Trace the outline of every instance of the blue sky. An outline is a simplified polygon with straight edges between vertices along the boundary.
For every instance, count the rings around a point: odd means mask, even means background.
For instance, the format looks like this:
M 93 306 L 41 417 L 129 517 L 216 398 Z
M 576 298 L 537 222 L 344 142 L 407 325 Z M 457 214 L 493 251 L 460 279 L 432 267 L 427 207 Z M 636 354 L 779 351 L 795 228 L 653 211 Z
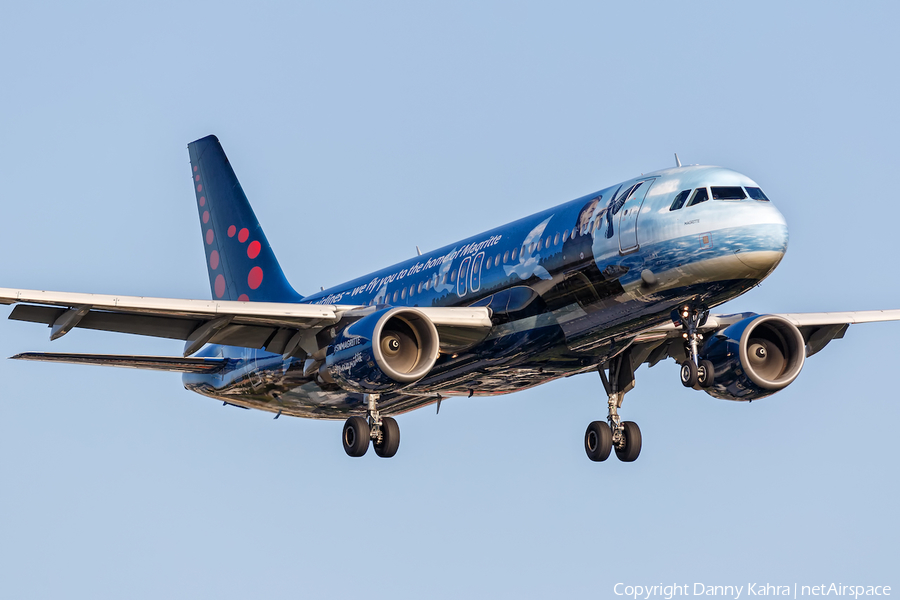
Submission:
M 786 215 L 792 237 L 787 257 L 769 280 L 722 311 L 787 312 L 899 308 L 895 186 L 898 150 L 897 4 L 777 3 L 376 3 L 155 3 L 142 6 L 89 2 L 8 5 L 0 17 L 0 194 L 4 215 L 0 286 L 192 298 L 209 297 L 185 144 L 212 132 L 220 138 L 291 282 L 302 294 L 330 286 L 437 247 L 640 174 L 682 162 L 725 165 L 753 177 Z M 680 386 L 674 362 L 641 369 L 621 412 L 641 425 L 645 446 L 638 462 L 593 464 L 584 456 L 582 436 L 588 422 L 606 416 L 600 378 L 587 374 L 505 397 L 447 400 L 437 417 L 430 408 L 400 417 L 402 443 L 397 458 L 350 460 L 339 445 L 340 423 L 281 418 L 227 407 L 184 391 L 178 374 L 0 361 L 0 596 L 14 598 L 319 598 L 355 593 L 375 597 L 612 597 L 615 583 L 847 583 L 897 586 L 898 520 L 896 360 L 900 323 L 858 325 L 807 363 L 798 381 L 777 396 L 751 404 L 722 402 Z M 3 321 L 0 354 L 37 350 L 178 355 L 176 342 L 76 330 L 53 344 L 40 326 Z

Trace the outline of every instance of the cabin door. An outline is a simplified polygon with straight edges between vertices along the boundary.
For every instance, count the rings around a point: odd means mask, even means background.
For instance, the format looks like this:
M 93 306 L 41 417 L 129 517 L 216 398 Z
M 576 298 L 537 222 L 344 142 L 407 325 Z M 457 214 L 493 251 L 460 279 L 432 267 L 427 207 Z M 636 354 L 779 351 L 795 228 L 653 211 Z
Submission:
M 637 231 L 638 219 L 643 202 L 654 179 L 648 179 L 641 182 L 633 189 L 620 210 L 618 215 L 619 221 L 619 236 L 620 254 L 626 254 L 636 251 L 639 247 L 637 236 Z

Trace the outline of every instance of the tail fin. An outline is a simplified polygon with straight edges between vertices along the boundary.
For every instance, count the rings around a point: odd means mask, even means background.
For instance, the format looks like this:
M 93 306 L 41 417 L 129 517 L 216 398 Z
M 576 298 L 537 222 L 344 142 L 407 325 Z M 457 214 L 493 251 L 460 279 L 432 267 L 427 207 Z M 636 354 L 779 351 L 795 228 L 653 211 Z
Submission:
M 283 302 L 299 301 L 303 298 L 289 284 L 243 191 L 218 139 L 211 135 L 188 144 L 194 186 L 198 205 L 211 289 L 213 298 L 227 300 Z

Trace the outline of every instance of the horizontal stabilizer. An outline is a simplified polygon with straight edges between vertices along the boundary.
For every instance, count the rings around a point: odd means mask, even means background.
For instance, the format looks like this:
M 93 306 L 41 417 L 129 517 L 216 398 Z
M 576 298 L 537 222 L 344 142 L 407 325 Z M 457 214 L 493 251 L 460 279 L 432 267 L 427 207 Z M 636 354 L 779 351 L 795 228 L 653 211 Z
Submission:
M 13 355 L 10 359 L 94 365 L 122 367 L 149 370 L 174 371 L 174 372 L 208 374 L 220 371 L 225 365 L 228 359 L 222 358 L 192 358 L 156 356 L 85 354 L 27 352 Z

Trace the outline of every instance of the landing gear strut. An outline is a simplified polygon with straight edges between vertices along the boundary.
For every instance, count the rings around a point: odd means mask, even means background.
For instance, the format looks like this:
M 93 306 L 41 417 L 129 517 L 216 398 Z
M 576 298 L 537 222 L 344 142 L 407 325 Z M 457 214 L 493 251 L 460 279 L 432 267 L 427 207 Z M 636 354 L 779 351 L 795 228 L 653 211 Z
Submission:
M 637 459 L 640 453 L 642 443 L 640 430 L 636 423 L 629 421 L 621 421 L 618 411 L 622 404 L 625 393 L 634 387 L 634 369 L 629 348 L 608 362 L 609 375 L 608 379 L 603 366 L 598 370 L 608 397 L 608 411 L 607 423 L 600 421 L 594 421 L 588 427 L 585 434 L 585 449 L 588 456 L 592 461 L 599 462 L 606 460 L 614 448 L 616 455 L 622 462 L 631 462 Z
M 377 409 L 378 394 L 366 394 L 367 418 L 356 416 L 348 418 L 343 428 L 342 441 L 345 452 L 352 457 L 360 457 L 365 454 L 371 441 L 376 453 L 379 457 L 388 458 L 393 457 L 399 448 L 400 440 L 399 426 L 394 418 L 388 417 L 382 417 Z
M 688 357 L 681 363 L 680 378 L 683 385 L 690 388 L 698 385 L 702 388 L 710 387 L 713 383 L 715 378 L 714 367 L 710 361 L 699 359 L 699 346 L 703 339 L 703 335 L 698 332 L 698 328 L 704 325 L 709 314 L 707 310 L 686 305 L 672 312 L 673 322 L 682 327 L 686 353 Z

